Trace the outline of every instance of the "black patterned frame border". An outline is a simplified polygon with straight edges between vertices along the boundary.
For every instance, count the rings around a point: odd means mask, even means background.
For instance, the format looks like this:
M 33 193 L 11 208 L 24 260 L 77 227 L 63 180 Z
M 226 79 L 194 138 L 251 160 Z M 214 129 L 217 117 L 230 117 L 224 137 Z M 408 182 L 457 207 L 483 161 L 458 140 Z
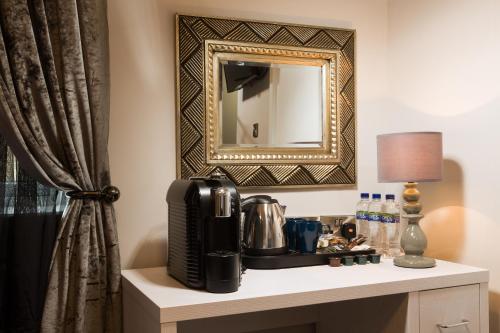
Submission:
M 229 19 L 177 15 L 176 23 L 177 57 L 177 177 L 184 179 L 195 176 L 206 176 L 216 172 L 224 172 L 239 188 L 256 188 L 309 187 L 324 186 L 328 187 L 343 186 L 352 186 L 356 184 L 356 169 L 355 92 L 355 31 L 331 28 L 277 23 L 245 21 Z M 298 163 L 268 164 L 258 164 L 242 161 L 236 164 L 208 164 L 206 142 L 207 137 L 205 100 L 206 96 L 205 65 L 205 40 L 231 41 L 319 49 L 339 51 L 337 67 L 337 100 L 336 104 L 338 127 L 339 162 L 328 164 L 312 161 Z

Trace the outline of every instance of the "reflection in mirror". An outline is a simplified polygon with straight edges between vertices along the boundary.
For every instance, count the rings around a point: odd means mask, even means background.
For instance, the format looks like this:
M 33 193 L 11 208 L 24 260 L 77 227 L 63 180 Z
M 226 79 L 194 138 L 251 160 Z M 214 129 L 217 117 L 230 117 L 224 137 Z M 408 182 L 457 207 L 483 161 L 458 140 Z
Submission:
M 299 63 L 244 61 L 219 59 L 219 119 L 221 128 L 219 142 L 222 148 L 229 147 L 289 147 L 296 148 L 305 147 L 318 148 L 323 146 L 323 124 L 325 113 L 325 70 L 321 63 L 315 65 Z

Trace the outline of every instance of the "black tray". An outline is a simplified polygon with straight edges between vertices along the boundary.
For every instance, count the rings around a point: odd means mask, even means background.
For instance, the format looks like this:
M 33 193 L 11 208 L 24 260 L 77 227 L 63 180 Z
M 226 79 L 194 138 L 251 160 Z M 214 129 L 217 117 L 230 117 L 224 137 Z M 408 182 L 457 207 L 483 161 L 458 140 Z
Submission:
M 254 256 L 243 254 L 242 257 L 242 263 L 245 268 L 254 269 L 275 269 L 299 267 L 319 265 L 325 265 L 329 263 L 329 257 L 341 257 L 351 255 L 351 256 L 362 254 L 366 255 L 375 253 L 375 249 L 368 249 L 370 250 L 350 251 L 339 251 L 331 253 L 329 252 L 319 252 L 315 254 L 303 254 L 295 252 L 289 252 L 288 254 L 272 256 Z

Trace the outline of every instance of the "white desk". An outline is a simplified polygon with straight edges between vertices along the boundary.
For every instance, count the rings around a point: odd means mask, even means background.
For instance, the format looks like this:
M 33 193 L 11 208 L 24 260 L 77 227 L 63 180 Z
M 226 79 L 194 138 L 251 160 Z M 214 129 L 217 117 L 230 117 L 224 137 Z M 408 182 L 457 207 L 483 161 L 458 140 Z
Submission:
M 178 327 L 177 322 L 279 309 L 305 306 L 399 294 L 404 299 L 398 307 L 405 308 L 397 314 L 404 317 L 404 332 L 435 332 L 431 329 L 438 324 L 455 324 L 463 320 L 471 321 L 468 325 L 469 332 L 488 332 L 488 299 L 487 286 L 489 275 L 487 270 L 438 260 L 437 267 L 429 269 L 408 269 L 395 267 L 390 260 L 382 263 L 333 268 L 328 266 L 321 266 L 276 270 L 247 270 L 243 277 L 242 284 L 238 292 L 227 294 L 213 294 L 203 291 L 189 289 L 174 279 L 167 275 L 165 267 L 128 270 L 123 270 L 124 316 L 125 332 L 161 332 L 176 333 Z

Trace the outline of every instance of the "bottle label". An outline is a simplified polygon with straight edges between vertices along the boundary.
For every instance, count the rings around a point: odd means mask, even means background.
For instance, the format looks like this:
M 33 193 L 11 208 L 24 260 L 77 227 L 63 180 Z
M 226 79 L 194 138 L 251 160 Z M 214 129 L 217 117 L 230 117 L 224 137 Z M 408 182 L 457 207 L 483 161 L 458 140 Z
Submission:
M 381 221 L 384 223 L 397 223 L 401 222 L 398 220 L 400 220 L 398 215 L 387 213 L 382 213 L 381 216 Z
M 356 214 L 356 219 L 361 220 L 366 220 L 370 219 L 368 217 L 368 212 L 366 211 L 357 211 Z
M 381 217 L 381 221 L 384 223 L 394 223 L 394 216 L 392 214 L 386 213 L 382 213 Z
M 378 222 L 382 221 L 381 220 L 381 214 L 378 212 L 369 212 L 369 221 Z

